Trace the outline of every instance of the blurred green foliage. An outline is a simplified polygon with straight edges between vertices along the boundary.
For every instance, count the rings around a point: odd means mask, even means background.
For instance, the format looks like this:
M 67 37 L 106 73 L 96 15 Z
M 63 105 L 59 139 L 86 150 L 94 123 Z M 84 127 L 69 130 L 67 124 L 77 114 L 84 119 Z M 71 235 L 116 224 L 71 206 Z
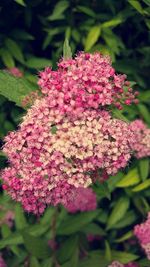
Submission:
M 39 70 L 49 65 L 56 69 L 56 63 L 62 55 L 64 39 L 68 37 L 73 53 L 82 50 L 92 52 L 97 50 L 110 55 L 116 70 L 127 74 L 130 81 L 140 92 L 140 105 L 131 107 L 126 107 L 123 113 L 115 111 L 115 115 L 130 120 L 140 117 L 150 126 L 150 114 L 149 110 L 150 96 L 150 81 L 149 77 L 150 57 L 149 41 L 150 19 L 150 0 L 102 0 L 62 0 L 58 1 L 50 0 L 0 0 L 0 69 L 6 69 L 17 67 L 22 71 L 24 76 L 19 85 L 15 85 L 13 76 L 5 81 L 6 73 L 0 72 L 0 134 L 1 142 L 6 133 L 16 128 L 24 111 L 20 106 L 21 97 L 36 88 L 37 74 Z M 97 210 L 93 212 L 89 212 L 73 215 L 68 214 L 64 208 L 60 207 L 58 211 L 50 207 L 41 218 L 36 218 L 32 215 L 24 214 L 21 207 L 17 204 L 12 202 L 3 192 L 0 197 L 0 233 L 1 237 L 0 248 L 9 267 L 50 267 L 55 266 L 70 267 L 105 267 L 114 259 L 125 263 L 136 260 L 144 267 L 148 267 L 149 263 L 137 245 L 127 242 L 133 237 L 132 230 L 133 226 L 144 218 L 150 209 L 150 188 L 149 169 L 149 159 L 143 159 L 139 161 L 133 159 L 124 172 L 119 173 L 101 185 L 95 183 L 94 187 L 99 203 Z M 2 221 L 9 209 L 16 215 L 11 229 Z M 58 247 L 54 254 L 47 242 L 52 239 L 55 234 Z M 86 234 L 99 235 L 101 239 L 91 243 L 87 242 Z M 0 157 L 1 168 L 7 165 L 7 160 L 1 152 Z M 54 228 L 53 221 L 57 215 L 57 222 Z M 16 99 L 18 95 L 17 107 L 12 101 Z M 23 91 L 16 92 L 17 88 L 23 88 Z M 79 261 L 79 256 L 84 259 Z

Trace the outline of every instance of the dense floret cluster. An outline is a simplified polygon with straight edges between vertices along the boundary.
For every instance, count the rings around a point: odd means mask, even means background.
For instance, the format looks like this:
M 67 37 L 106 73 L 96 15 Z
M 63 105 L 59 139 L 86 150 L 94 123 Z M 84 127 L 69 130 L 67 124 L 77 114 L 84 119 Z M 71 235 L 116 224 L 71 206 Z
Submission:
M 150 260 L 150 213 L 148 213 L 148 217 L 146 221 L 143 223 L 139 225 L 136 225 L 134 228 L 134 233 L 137 237 L 138 238 L 142 248 L 143 248 L 146 254 L 148 259 Z
M 86 189 L 96 178 L 101 181 L 110 175 L 114 175 L 122 168 L 126 167 L 133 151 L 138 152 L 136 142 L 141 142 L 141 132 L 137 132 L 137 139 L 136 136 L 136 124 L 130 124 L 118 119 L 113 118 L 105 108 L 112 104 L 121 110 L 123 104 L 129 105 L 137 102 L 136 98 L 137 92 L 133 93 L 129 83 L 126 79 L 125 75 L 117 75 L 111 64 L 109 57 L 103 56 L 99 53 L 90 54 L 86 53 L 79 53 L 74 59 L 60 60 L 56 72 L 49 68 L 40 73 L 39 83 L 43 97 L 37 96 L 37 99 L 28 111 L 17 131 L 9 133 L 5 140 L 5 144 L 3 150 L 8 157 L 10 165 L 3 171 L 2 176 L 4 183 L 3 188 L 17 201 L 21 202 L 25 210 L 38 214 L 42 214 L 47 205 L 52 205 L 63 204 L 71 212 L 94 209 L 96 206 L 96 199 L 94 194 L 90 189 Z M 144 155 L 148 154 L 148 130 L 144 130 L 142 140 L 146 146 Z M 93 200 L 93 204 L 89 202 Z
M 150 156 L 150 130 L 142 120 L 135 120 L 130 124 L 130 128 L 133 132 L 135 136 L 136 137 L 131 140 L 131 147 L 135 153 L 135 156 L 138 158 L 142 158 L 148 156 Z

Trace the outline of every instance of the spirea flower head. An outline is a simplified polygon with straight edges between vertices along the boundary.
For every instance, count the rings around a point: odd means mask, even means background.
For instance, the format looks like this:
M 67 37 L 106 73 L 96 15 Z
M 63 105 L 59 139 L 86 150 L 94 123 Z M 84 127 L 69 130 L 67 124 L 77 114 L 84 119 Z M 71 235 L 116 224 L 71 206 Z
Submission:
M 85 188 L 79 187 L 81 188 L 74 188 L 72 198 L 67 203 L 66 208 L 69 212 L 74 213 L 78 211 L 82 211 L 80 212 L 94 210 L 96 209 L 96 195 L 92 190 L 91 188 Z
M 134 228 L 134 233 L 135 235 L 139 240 L 142 248 L 144 249 L 148 259 L 150 260 L 150 213 L 148 213 L 148 217 L 146 221 L 143 223 L 139 225 L 136 225 Z
M 135 136 L 135 138 L 134 139 L 130 139 L 131 141 L 131 147 L 135 153 L 135 156 L 138 158 L 147 157 L 145 156 L 150 156 L 150 130 L 142 120 L 134 120 L 130 125 L 130 127 L 133 132 Z
M 131 263 L 133 262 L 126 264 L 122 264 L 117 261 L 115 261 L 110 265 L 107 267 L 138 267 L 140 266 L 136 263 Z
M 114 104 L 117 108 L 122 109 L 122 104 L 130 105 L 132 102 L 137 103 L 136 95 L 138 94 L 137 92 L 133 93 L 133 91 L 130 87 L 130 82 L 126 81 L 126 75 L 117 75 L 114 69 L 111 65 L 111 61 L 108 56 L 104 56 L 98 52 L 93 54 L 83 53 L 85 52 L 81 52 L 73 59 L 63 59 L 58 63 L 58 68 L 55 72 L 51 68 L 47 68 L 42 72 L 40 74 L 40 78 L 38 83 L 41 88 L 43 94 L 48 95 L 52 107 L 58 107 L 65 112 L 74 112 L 75 109 L 77 113 L 89 108 L 93 108 L 97 109 L 100 105 L 103 107 Z
M 0 267 L 7 267 L 6 263 L 3 258 L 1 254 L 0 255 Z
M 64 204 L 67 203 L 70 193 L 74 187 L 88 187 L 92 182 L 92 178 L 97 170 L 104 171 L 110 174 L 115 174 L 121 168 L 125 167 L 130 157 L 130 151 L 129 140 L 134 136 L 130 130 L 128 124 L 117 119 L 112 119 L 108 112 L 104 111 L 88 110 L 75 116 L 67 116 L 59 110 L 51 108 L 48 96 L 40 100 L 36 100 L 35 104 L 29 109 L 20 126 L 16 132 L 11 132 L 5 139 L 5 144 L 3 150 L 9 158 L 10 166 L 3 171 L 2 177 L 4 181 L 4 187 L 12 197 L 14 199 L 22 203 L 23 207 L 28 211 L 36 213 L 42 213 L 47 204 L 51 204 L 56 205 L 60 203 Z

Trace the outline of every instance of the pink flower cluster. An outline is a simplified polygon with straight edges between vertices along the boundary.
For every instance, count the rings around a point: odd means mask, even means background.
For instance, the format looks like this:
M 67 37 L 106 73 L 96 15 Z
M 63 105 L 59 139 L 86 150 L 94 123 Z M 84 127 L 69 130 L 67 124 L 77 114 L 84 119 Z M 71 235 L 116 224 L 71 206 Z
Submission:
M 130 124 L 130 128 L 133 132 L 135 134 L 135 138 L 131 139 L 131 144 L 130 142 L 131 147 L 135 153 L 135 156 L 138 158 L 142 158 L 148 156 L 150 156 L 150 130 L 142 120 L 135 120 Z
M 1 254 L 0 255 L 0 267 L 7 267 L 7 266 Z
M 96 199 L 96 195 L 92 190 L 91 188 L 85 188 L 79 187 L 81 188 L 75 188 L 71 199 L 68 201 L 66 206 L 65 207 L 70 213 L 74 213 L 78 211 L 82 211 L 80 212 L 86 211 L 95 210 L 97 205 Z
M 117 75 L 114 69 L 111 65 L 111 61 L 110 58 L 99 53 L 90 54 L 81 52 L 73 59 L 64 60 L 64 59 L 59 62 L 57 71 L 53 71 L 51 68 L 47 68 L 42 72 L 40 74 L 40 78 L 38 83 L 41 88 L 43 94 L 46 94 L 50 100 L 50 104 L 52 108 L 58 107 L 64 112 L 69 112 L 78 113 L 82 112 L 87 108 L 93 108 L 97 109 L 101 106 L 115 105 L 117 108 L 122 109 L 122 104 L 130 105 L 132 102 L 137 103 L 138 101 L 136 98 L 138 92 L 133 93 L 133 91 L 130 87 L 130 83 L 126 79 L 126 75 Z
M 127 164 L 131 156 L 131 144 L 134 144 L 135 135 L 134 130 L 129 124 L 120 120 L 112 118 L 109 113 L 105 110 L 106 106 L 113 104 L 119 108 L 124 103 L 128 105 L 132 102 L 136 102 L 136 95 L 129 86 L 129 82 L 125 80 L 125 75 L 117 75 L 111 65 L 109 57 L 103 56 L 99 53 L 89 54 L 83 53 L 79 53 L 75 59 L 63 60 L 59 62 L 57 71 L 53 71 L 49 68 L 40 73 L 39 84 L 43 94 L 42 100 L 38 97 L 33 105 L 28 111 L 19 128 L 16 132 L 11 132 L 5 139 L 5 144 L 3 150 L 9 158 L 10 166 L 3 171 L 2 176 L 4 183 L 3 188 L 17 201 L 21 202 L 25 210 L 38 214 L 42 213 L 47 205 L 53 205 L 62 204 L 73 212 L 77 209 L 77 204 L 72 200 L 76 198 L 77 203 L 83 204 L 77 210 L 89 210 L 96 206 L 94 193 L 90 191 L 84 190 L 96 179 L 101 180 L 109 175 L 115 175 L 120 168 L 124 168 Z M 92 198 L 94 204 L 89 205 Z
M 134 228 L 134 232 L 135 236 L 139 239 L 141 246 L 144 250 L 146 254 L 148 259 L 150 260 L 150 213 L 149 211 L 147 220 L 143 223 L 139 225 L 136 225 Z
M 21 202 L 26 210 L 36 213 L 42 213 L 47 204 L 57 205 L 59 203 L 66 205 L 72 192 L 73 188 L 84 187 L 88 187 L 92 182 L 92 178 L 97 169 L 107 172 L 109 174 L 115 174 L 120 168 L 125 167 L 130 157 L 130 151 L 129 140 L 133 138 L 133 134 L 129 129 L 128 124 L 117 119 L 112 119 L 108 112 L 104 111 L 88 110 L 78 116 L 78 118 L 70 116 L 65 116 L 58 110 L 49 108 L 49 99 L 46 97 L 36 101 L 23 120 L 18 131 L 10 133 L 5 139 L 5 144 L 3 150 L 8 157 L 11 166 L 4 170 L 2 175 L 4 182 L 3 188 L 6 189 L 13 199 Z
M 110 265 L 107 267 L 137 267 L 140 266 L 136 263 L 134 263 L 122 264 L 117 261 L 115 261 Z

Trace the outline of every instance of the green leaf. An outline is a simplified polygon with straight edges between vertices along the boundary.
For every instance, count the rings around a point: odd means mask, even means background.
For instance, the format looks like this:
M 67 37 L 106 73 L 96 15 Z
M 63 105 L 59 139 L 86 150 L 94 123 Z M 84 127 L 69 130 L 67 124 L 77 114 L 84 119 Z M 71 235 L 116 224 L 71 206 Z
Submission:
M 124 116 L 120 110 L 116 109 L 112 111 L 113 114 L 115 118 L 122 120 L 126 122 L 129 122 L 129 120 Z
M 45 259 L 45 258 L 50 256 L 50 247 L 49 249 L 47 241 L 42 238 L 36 237 L 29 234 L 27 233 L 29 232 L 24 232 L 23 234 L 24 244 L 28 252 L 33 256 L 34 256 L 39 259 Z
M 69 235 L 79 231 L 86 225 L 95 219 L 98 215 L 99 211 L 97 210 L 88 212 L 83 212 L 80 214 L 72 215 L 68 216 L 68 218 L 60 224 L 58 229 L 57 230 L 57 234 L 60 235 Z
M 95 25 L 97 26 L 93 26 L 90 30 L 85 41 L 85 51 L 89 51 L 94 45 L 98 40 L 100 36 L 101 32 L 101 26 L 99 25 Z
M 91 253 L 90 254 L 88 257 L 82 260 L 80 260 L 78 267 L 107 267 L 109 263 L 105 258 L 104 255 L 105 255 L 104 252 L 100 254 L 99 252 L 99 255 L 95 255 Z
M 145 121 L 149 124 L 150 124 L 149 117 L 150 119 L 150 113 L 148 109 L 145 105 L 141 104 L 140 105 L 139 103 L 137 107 L 141 115 Z
M 107 229 L 113 228 L 113 227 L 117 222 L 123 218 L 126 213 L 130 203 L 128 198 L 126 197 L 121 197 L 116 203 L 116 204 L 113 209 L 108 219 L 107 225 Z
M 118 251 L 114 251 L 113 249 L 112 254 L 112 260 L 116 260 L 122 263 L 122 264 L 126 264 L 135 260 L 139 258 L 139 256 L 135 254 L 124 252 Z
M 55 5 L 52 15 L 51 14 L 48 18 L 48 20 L 52 21 L 62 19 L 64 18 L 64 15 L 63 14 L 68 7 L 69 7 L 69 2 L 64 0 L 60 1 Z
M 82 232 L 86 234 L 90 234 L 95 235 L 104 236 L 106 234 L 104 230 L 98 225 L 95 223 L 91 223 L 83 227 L 83 229 L 81 229 Z
M 19 62 L 24 63 L 24 59 L 23 54 L 19 46 L 14 40 L 8 38 L 5 40 L 5 44 L 7 48 L 13 57 L 19 61 Z
M 130 231 L 124 234 L 124 235 L 117 239 L 116 240 L 117 243 L 119 243 L 127 240 L 131 238 L 132 236 L 133 238 L 133 233 L 134 232 Z
M 14 77 L 14 76 L 4 71 L 0 71 L 0 94 L 4 96 L 10 100 L 11 101 L 15 102 L 16 104 L 17 105 L 22 107 L 22 101 L 24 98 L 26 96 L 31 92 L 38 89 L 37 88 L 37 87 L 23 78 Z
M 0 241 L 0 249 L 5 248 L 7 246 L 14 245 L 23 244 L 23 239 L 21 235 L 22 234 L 16 233 L 14 233 L 10 235 L 6 238 Z
M 69 42 L 67 38 L 66 38 L 64 42 L 63 49 L 63 58 L 66 59 L 71 59 L 72 57 L 71 47 L 69 46 Z
M 27 227 L 27 223 L 22 207 L 21 208 L 20 204 L 16 204 L 15 209 L 15 224 L 17 229 L 20 230 L 25 229 L 23 228 Z
M 93 10 L 86 6 L 79 6 L 81 5 L 77 6 L 77 10 L 81 11 L 81 12 L 85 13 L 85 14 L 95 18 L 96 16 L 96 14 Z
M 7 68 L 13 68 L 15 65 L 15 63 L 12 56 L 8 50 L 4 48 L 1 48 L 0 51 L 0 55 L 2 60 L 4 64 Z
M 124 217 L 117 223 L 112 227 L 115 229 L 121 229 L 130 225 L 134 223 L 135 223 L 136 219 L 137 221 L 137 216 L 135 212 L 132 210 L 131 210 L 127 212 L 125 217 Z
M 28 59 L 25 64 L 26 64 L 27 67 L 35 69 L 41 69 L 46 67 L 47 66 L 51 66 L 52 64 L 51 60 L 50 60 L 46 58 L 44 58 L 32 57 Z
M 52 258 L 47 258 L 49 259 L 46 259 L 42 262 L 41 267 L 52 267 L 53 263 L 53 262 Z
M 26 3 L 25 5 L 24 0 L 14 0 L 15 2 L 23 6 L 26 6 Z
M 49 224 L 54 214 L 55 210 L 55 208 L 54 207 L 50 207 L 48 208 L 47 208 L 43 215 L 40 219 L 40 224 L 46 225 L 44 224 Z
M 112 257 L 111 253 L 111 249 L 109 244 L 107 240 L 105 240 L 105 258 L 109 261 L 111 261 L 111 257 Z
M 149 187 L 150 187 L 150 179 L 147 180 L 133 188 L 132 191 L 134 192 L 138 192 L 143 190 Z
M 142 158 L 144 159 L 140 159 L 139 162 L 140 175 L 142 179 L 142 181 L 146 181 L 144 180 L 148 177 L 149 171 L 149 167 L 150 163 L 148 158 Z
M 101 28 L 114 27 L 122 23 L 122 19 L 120 18 L 115 18 L 109 21 L 104 22 L 101 26 L 103 27 Z
M 36 258 L 36 257 L 31 256 L 30 259 L 29 267 L 40 267 L 40 265 L 37 259 Z
M 106 182 L 102 182 L 104 183 L 99 184 L 99 182 L 97 187 L 94 187 L 94 191 L 97 193 L 101 200 L 103 198 L 108 198 L 110 201 L 111 195 L 109 190 L 108 183 Z
M 128 0 L 128 1 L 130 4 L 131 5 L 141 14 L 143 15 L 144 13 L 144 11 L 139 1 L 138 0 L 134 1 L 136 0 Z
M 121 181 L 118 182 L 120 183 L 117 183 L 116 187 L 121 187 L 125 188 L 123 187 L 128 187 L 136 184 L 140 182 L 140 177 L 138 171 L 138 170 L 139 169 L 135 168 L 131 170 L 130 170 L 127 175 L 124 176 Z
M 72 236 L 68 238 L 67 239 L 67 240 L 63 242 L 63 243 L 57 254 L 57 257 L 59 261 L 61 264 L 70 259 L 74 253 L 77 247 L 78 243 L 78 236 L 74 235 L 75 236 Z

